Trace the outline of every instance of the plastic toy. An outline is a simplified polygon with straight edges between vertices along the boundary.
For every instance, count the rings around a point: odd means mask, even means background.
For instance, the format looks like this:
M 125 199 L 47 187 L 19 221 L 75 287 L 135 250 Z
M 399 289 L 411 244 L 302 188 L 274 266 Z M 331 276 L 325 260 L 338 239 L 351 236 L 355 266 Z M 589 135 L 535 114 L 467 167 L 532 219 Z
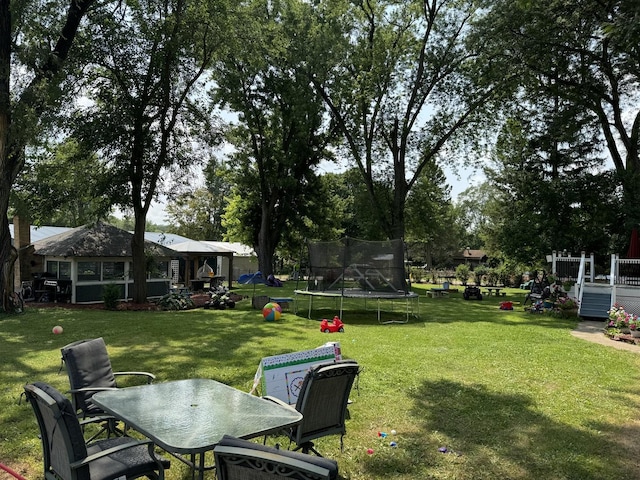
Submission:
M 334 316 L 333 320 L 331 321 L 324 319 L 321 321 L 320 330 L 325 333 L 340 332 L 340 333 L 344 332 L 344 323 L 340 320 L 338 316 Z
M 63 332 L 63 328 L 61 326 L 57 325 L 52 328 L 52 333 L 57 334 L 62 334 Z
M 279 320 L 282 314 L 282 309 L 280 305 L 274 302 L 271 302 L 264 305 L 262 312 L 265 321 L 269 321 L 271 322 Z
M 501 310 L 513 310 L 513 303 L 509 301 L 504 301 L 506 302 L 501 302 L 500 307 Z

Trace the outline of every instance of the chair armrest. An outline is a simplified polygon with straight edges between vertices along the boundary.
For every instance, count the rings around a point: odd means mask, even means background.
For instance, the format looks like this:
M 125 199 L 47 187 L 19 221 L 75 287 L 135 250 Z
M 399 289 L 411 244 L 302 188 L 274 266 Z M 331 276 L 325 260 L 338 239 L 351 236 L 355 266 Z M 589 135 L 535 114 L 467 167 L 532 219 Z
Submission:
M 151 440 L 140 440 L 138 441 L 133 441 L 121 444 L 111 448 L 90 455 L 81 460 L 71 463 L 70 466 L 72 469 L 76 469 L 86 465 L 100 458 L 111 455 L 116 452 L 144 445 L 149 445 L 149 451 L 153 458 L 160 464 L 160 461 L 153 452 L 154 444 Z
M 155 378 L 156 378 L 154 374 L 148 372 L 136 371 L 129 371 L 127 372 L 113 372 L 114 376 L 142 376 L 146 377 L 147 384 L 148 384 L 152 383 Z
M 260 398 L 273 402 L 285 407 L 295 410 L 295 407 L 287 403 L 276 397 L 270 396 L 264 396 Z
M 82 426 L 89 424 L 102 422 L 112 420 L 118 420 L 117 418 L 112 416 L 106 415 L 99 415 L 101 416 L 96 416 L 84 418 L 84 419 L 80 420 L 79 419 L 81 427 Z
M 96 392 L 103 391 L 116 390 L 116 388 L 114 387 L 84 387 L 82 388 L 76 389 L 72 389 L 67 392 L 72 393 L 81 393 Z

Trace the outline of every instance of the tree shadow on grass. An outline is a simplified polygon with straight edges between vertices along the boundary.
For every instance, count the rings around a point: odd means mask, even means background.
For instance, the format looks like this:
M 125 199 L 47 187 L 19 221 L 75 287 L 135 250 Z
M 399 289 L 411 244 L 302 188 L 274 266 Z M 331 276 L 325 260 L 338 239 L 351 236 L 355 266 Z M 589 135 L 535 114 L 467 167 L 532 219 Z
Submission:
M 424 468 L 433 473 L 434 478 L 444 478 L 436 473 L 445 470 L 450 474 L 446 478 L 469 479 L 555 479 L 598 480 L 606 478 L 640 478 L 640 467 L 636 461 L 637 453 L 635 446 L 640 438 L 640 426 L 637 422 L 623 426 L 599 422 L 579 427 L 563 424 L 536 410 L 534 401 L 526 395 L 497 393 L 479 385 L 469 385 L 443 380 L 423 383 L 413 394 L 414 405 L 411 411 L 416 427 L 415 433 L 402 441 L 407 457 L 415 460 L 401 465 L 391 459 L 380 456 L 364 466 L 372 473 L 389 470 L 411 475 L 424 475 Z M 449 449 L 447 454 L 440 453 L 439 448 L 445 446 Z

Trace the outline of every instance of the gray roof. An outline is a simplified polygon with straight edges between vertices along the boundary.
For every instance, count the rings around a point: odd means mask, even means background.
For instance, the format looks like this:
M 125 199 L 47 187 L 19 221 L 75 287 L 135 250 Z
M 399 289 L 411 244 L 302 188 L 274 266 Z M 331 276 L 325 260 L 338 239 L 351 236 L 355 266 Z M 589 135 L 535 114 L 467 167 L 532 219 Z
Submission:
M 91 225 L 87 225 L 71 229 L 61 233 L 33 242 L 34 252 L 36 255 L 78 257 L 132 257 L 131 240 L 133 235 L 129 232 L 101 222 Z M 153 256 L 168 257 L 173 257 L 181 255 L 171 249 L 149 241 L 145 241 L 145 250 Z

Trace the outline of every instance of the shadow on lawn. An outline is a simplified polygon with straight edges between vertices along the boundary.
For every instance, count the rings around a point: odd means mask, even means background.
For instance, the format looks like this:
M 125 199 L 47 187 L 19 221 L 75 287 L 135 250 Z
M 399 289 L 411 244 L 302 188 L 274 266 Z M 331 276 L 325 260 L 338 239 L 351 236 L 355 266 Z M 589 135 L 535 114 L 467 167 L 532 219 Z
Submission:
M 636 460 L 637 453 L 635 447 L 640 436 L 638 424 L 619 427 L 604 423 L 595 423 L 580 429 L 559 423 L 535 410 L 534 402 L 528 396 L 516 394 L 501 394 L 490 391 L 485 387 L 441 380 L 422 384 L 413 395 L 414 405 L 411 412 L 418 430 L 413 437 L 404 439 L 403 444 L 409 458 L 422 459 L 420 463 L 436 470 L 447 469 L 451 478 L 468 479 L 493 479 L 497 478 L 522 479 L 544 478 L 592 480 L 607 478 L 640 478 L 640 469 Z M 409 474 L 421 467 L 409 465 L 384 465 L 379 462 L 394 461 L 380 457 L 366 464 L 371 473 L 405 468 L 403 473 Z M 444 455 L 438 449 L 445 445 L 450 452 Z

